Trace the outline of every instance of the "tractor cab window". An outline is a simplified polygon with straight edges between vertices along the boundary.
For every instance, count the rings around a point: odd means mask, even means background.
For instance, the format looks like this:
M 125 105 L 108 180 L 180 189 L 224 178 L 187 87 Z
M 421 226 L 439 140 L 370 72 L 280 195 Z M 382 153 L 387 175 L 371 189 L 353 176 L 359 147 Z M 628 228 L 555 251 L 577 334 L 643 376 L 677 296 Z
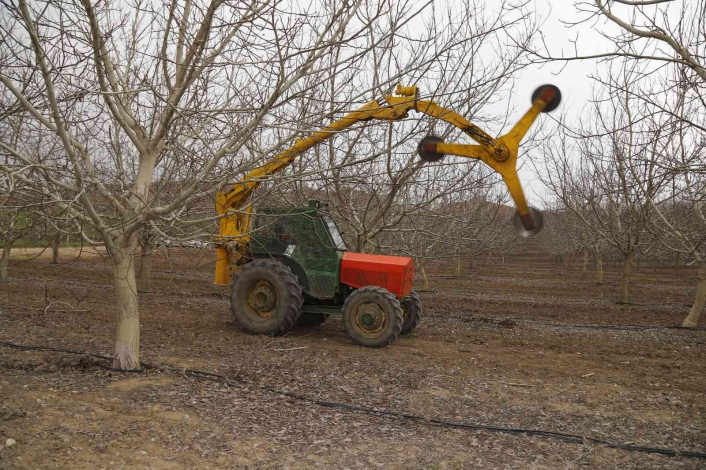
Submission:
M 275 224 L 274 233 L 275 239 L 283 245 L 289 245 L 289 237 L 285 230 L 285 229 L 281 221 L 276 221 Z
M 335 222 L 331 217 L 324 215 L 323 218 L 327 226 L 330 236 L 335 245 L 337 249 L 342 250 L 347 250 L 347 247 Z

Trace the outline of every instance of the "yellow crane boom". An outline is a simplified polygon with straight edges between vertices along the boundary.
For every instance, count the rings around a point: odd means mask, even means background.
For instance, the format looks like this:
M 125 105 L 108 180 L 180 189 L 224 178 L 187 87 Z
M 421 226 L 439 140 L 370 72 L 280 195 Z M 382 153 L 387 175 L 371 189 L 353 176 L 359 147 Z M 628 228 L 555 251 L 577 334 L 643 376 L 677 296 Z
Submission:
M 501 175 L 514 201 L 522 224 L 527 231 L 536 227 L 517 174 L 516 168 L 519 143 L 540 113 L 554 109 L 559 104 L 560 96 L 559 89 L 551 85 L 545 85 L 535 90 L 532 106 L 508 133 L 495 139 L 456 112 L 437 105 L 432 101 L 418 100 L 418 87 L 397 87 L 396 96 L 387 95 L 383 104 L 373 101 L 350 113 L 317 132 L 297 140 L 294 145 L 279 154 L 272 160 L 248 173 L 240 183 L 234 184 L 229 192 L 216 194 L 216 213 L 221 216 L 219 234 L 215 239 L 217 257 L 215 283 L 225 285 L 236 268 L 234 261 L 244 255 L 249 239 L 250 206 L 245 206 L 250 195 L 265 179 L 287 167 L 302 153 L 356 123 L 369 120 L 383 120 L 392 121 L 404 119 L 411 110 L 431 116 L 449 123 L 460 129 L 479 145 L 445 143 L 438 138 L 428 137 L 422 140 L 418 148 L 421 157 L 429 161 L 434 161 L 448 154 L 481 160 Z

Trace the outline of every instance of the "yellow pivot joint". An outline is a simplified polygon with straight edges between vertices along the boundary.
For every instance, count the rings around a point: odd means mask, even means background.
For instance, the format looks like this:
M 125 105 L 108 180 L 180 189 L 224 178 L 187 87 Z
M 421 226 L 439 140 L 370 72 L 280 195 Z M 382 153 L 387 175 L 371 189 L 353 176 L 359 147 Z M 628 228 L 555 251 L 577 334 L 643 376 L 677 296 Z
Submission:
M 418 87 L 416 86 L 410 86 L 404 87 L 400 84 L 398 84 L 396 89 L 395 92 L 398 96 L 410 96 L 415 98 L 415 100 L 418 96 Z

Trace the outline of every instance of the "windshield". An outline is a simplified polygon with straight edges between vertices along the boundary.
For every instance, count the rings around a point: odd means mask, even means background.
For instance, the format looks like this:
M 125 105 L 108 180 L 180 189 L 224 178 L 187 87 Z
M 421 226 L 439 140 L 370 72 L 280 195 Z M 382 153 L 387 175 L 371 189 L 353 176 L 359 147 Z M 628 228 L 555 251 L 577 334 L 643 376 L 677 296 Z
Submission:
M 334 220 L 328 216 L 323 216 L 323 220 L 324 220 L 328 228 L 331 237 L 337 249 L 342 250 L 347 250 L 347 247 Z

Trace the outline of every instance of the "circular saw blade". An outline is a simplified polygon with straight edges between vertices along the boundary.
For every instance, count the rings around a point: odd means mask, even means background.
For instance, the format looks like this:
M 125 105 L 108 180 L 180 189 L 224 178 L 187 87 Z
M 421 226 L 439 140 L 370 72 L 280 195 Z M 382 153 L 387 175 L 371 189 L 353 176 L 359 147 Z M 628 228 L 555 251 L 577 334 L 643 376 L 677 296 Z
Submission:
M 544 222 L 542 212 L 530 206 L 528 217 L 521 217 L 518 211 L 515 212 L 512 220 L 513 226 L 516 232 L 520 237 L 527 238 L 537 235 L 543 229 Z

